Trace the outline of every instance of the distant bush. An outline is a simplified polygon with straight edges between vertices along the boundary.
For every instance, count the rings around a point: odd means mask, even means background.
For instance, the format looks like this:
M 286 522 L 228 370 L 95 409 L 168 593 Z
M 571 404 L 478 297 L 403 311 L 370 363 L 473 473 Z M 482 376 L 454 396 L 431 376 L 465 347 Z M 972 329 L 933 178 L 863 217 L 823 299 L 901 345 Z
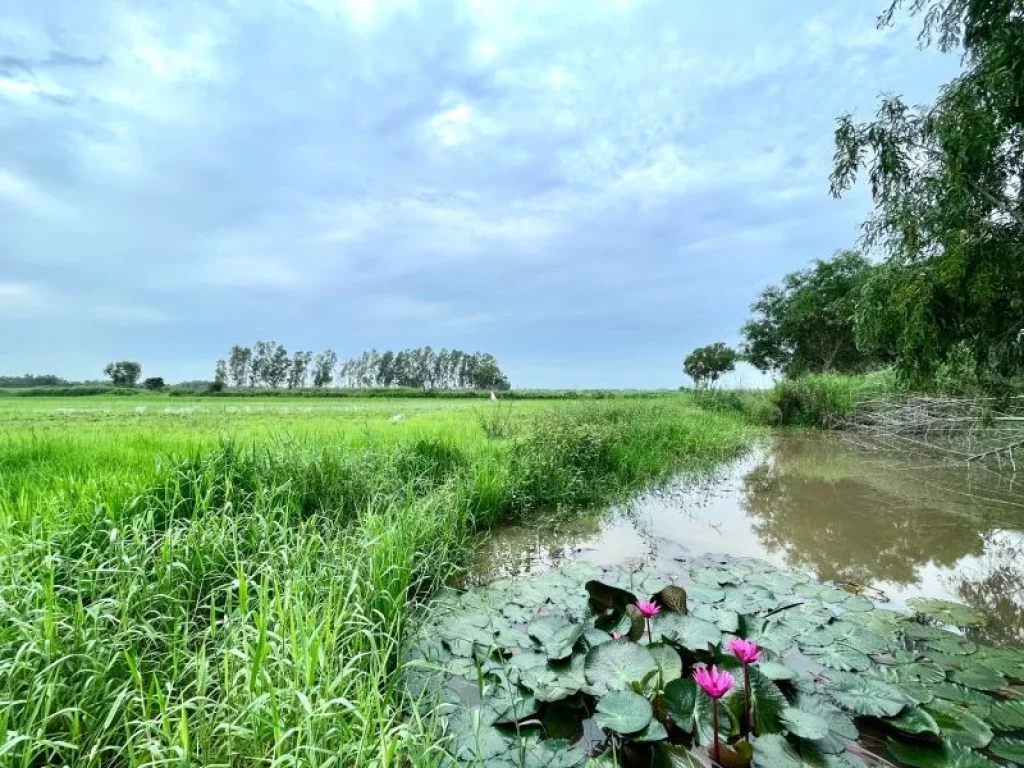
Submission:
M 165 387 L 165 383 L 163 377 L 149 377 L 143 381 L 141 385 L 144 389 L 151 390 L 161 390 Z
M 889 368 L 869 374 L 838 374 L 834 373 L 810 374 L 794 379 L 783 380 L 771 391 L 770 399 L 779 410 L 781 423 L 790 425 L 811 426 L 826 428 L 835 428 L 853 414 L 858 403 L 869 398 L 895 393 L 899 391 L 895 375 Z
M 64 397 L 107 395 L 130 396 L 147 394 L 145 390 L 130 388 L 115 387 L 108 385 L 73 385 L 71 386 L 22 388 L 14 389 L 0 389 L 0 396 L 29 397 L 37 396 L 44 397 Z

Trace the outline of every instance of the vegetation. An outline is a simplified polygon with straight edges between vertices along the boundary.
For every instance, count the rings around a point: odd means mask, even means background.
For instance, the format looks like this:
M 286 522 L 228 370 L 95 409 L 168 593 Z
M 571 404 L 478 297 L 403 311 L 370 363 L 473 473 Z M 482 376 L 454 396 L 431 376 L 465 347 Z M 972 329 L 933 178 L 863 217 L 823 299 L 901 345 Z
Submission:
M 713 384 L 724 374 L 733 371 L 739 356 L 737 352 L 721 342 L 716 343 L 695 349 L 688 355 L 683 364 L 684 373 L 692 379 L 698 388 Z
M 280 388 L 286 381 L 289 389 L 305 388 L 310 372 L 312 385 L 317 388 L 329 386 L 333 382 L 344 388 L 380 388 L 509 390 L 510 384 L 493 355 L 444 349 L 436 352 L 429 347 L 381 353 L 374 349 L 339 364 L 337 354 L 332 350 L 325 350 L 315 356 L 309 351 L 297 351 L 290 358 L 285 348 L 276 342 L 258 341 L 253 348 L 235 345 L 230 351 L 228 359 L 217 361 L 214 381 L 231 382 L 235 388 L 252 387 Z
M 23 388 L 53 386 L 66 386 L 69 382 L 54 374 L 25 374 L 23 375 L 0 375 L 0 389 L 7 388 Z
M 112 362 L 107 364 L 104 369 L 104 374 L 110 379 L 114 386 L 121 387 L 134 387 L 136 384 L 141 374 L 141 366 L 138 362 L 125 360 L 125 361 Z
M 601 765 L 707 765 L 702 754 L 712 750 L 718 764 L 733 766 L 862 766 L 865 749 L 857 742 L 861 726 L 882 734 L 890 760 L 908 766 L 996 766 L 988 758 L 1018 761 L 1024 743 L 1014 735 L 1024 728 L 1024 709 L 1009 684 L 1024 681 L 1024 651 L 986 647 L 944 628 L 957 625 L 970 632 L 985 619 L 966 605 L 912 597 L 913 617 L 877 607 L 857 590 L 812 581 L 804 573 L 781 571 L 761 561 L 716 558 L 657 573 L 576 563 L 531 579 L 500 581 L 480 590 L 447 598 L 410 644 L 407 683 L 422 699 L 421 709 L 441 710 L 452 735 L 448 746 L 458 764 L 583 766 L 591 755 L 605 757 Z M 584 721 L 593 717 L 595 728 L 584 730 Z
M 251 398 L 244 410 L 221 400 L 181 401 L 181 407 L 137 407 L 147 399 L 96 398 L 79 407 L 9 397 L 0 403 L 0 710 L 5 765 L 275 764 L 316 766 L 422 764 L 440 757 L 431 720 L 411 718 L 397 665 L 413 604 L 453 575 L 471 549 L 471 532 L 536 509 L 603 502 L 680 469 L 700 470 L 740 452 L 751 434 L 736 416 L 695 412 L 686 397 L 674 395 L 634 402 L 476 404 L 473 400 L 348 400 L 340 410 L 327 399 L 308 405 L 281 398 Z M 478 420 L 482 408 L 511 410 L 505 437 L 487 437 Z

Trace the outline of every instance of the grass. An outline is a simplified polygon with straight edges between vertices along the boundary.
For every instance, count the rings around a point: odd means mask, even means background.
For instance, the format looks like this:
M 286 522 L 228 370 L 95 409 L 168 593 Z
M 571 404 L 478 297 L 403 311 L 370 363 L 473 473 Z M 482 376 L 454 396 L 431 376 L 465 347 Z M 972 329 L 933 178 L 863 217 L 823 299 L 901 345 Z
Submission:
M 416 605 L 465 565 L 472 554 L 473 533 L 497 522 L 556 507 L 565 510 L 611 500 L 677 471 L 701 471 L 740 452 L 752 434 L 738 414 L 702 412 L 684 395 L 634 401 L 477 403 L 470 401 L 397 400 L 291 401 L 284 399 L 169 401 L 140 407 L 135 398 L 11 398 L 0 402 L 0 735 L 0 764 L 7 766 L 263 766 L 421 765 L 437 762 L 441 753 L 432 724 L 413 719 L 399 684 L 398 652 Z

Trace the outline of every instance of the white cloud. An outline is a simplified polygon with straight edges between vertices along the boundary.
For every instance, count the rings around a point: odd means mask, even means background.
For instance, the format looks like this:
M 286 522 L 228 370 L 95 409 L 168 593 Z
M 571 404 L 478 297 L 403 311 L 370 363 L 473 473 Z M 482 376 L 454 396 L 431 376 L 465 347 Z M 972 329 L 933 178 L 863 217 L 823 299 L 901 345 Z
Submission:
M 42 288 L 33 284 L 21 282 L 0 280 L 0 314 L 18 314 L 28 312 L 34 312 L 45 309 L 48 304 L 48 293 Z
M 44 217 L 53 218 L 65 218 L 73 214 L 73 209 L 62 201 L 42 189 L 30 179 L 8 170 L 0 169 L 0 198 L 5 198 L 12 204 L 30 213 Z

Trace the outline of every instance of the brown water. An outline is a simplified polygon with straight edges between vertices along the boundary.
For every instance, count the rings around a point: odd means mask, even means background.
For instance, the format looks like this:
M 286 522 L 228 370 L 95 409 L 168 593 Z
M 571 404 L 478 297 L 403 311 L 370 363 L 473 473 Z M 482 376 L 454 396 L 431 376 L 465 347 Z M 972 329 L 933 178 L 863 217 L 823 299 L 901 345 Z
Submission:
M 697 481 L 681 478 L 608 511 L 538 520 L 529 525 L 497 528 L 480 547 L 478 577 L 482 580 L 539 571 L 572 558 L 601 564 L 660 563 L 693 554 L 715 553 L 760 557 L 776 564 L 807 571 L 818 579 L 848 582 L 871 588 L 898 609 L 914 596 L 938 597 L 966 603 L 988 615 L 989 625 L 980 633 L 988 642 L 1024 644 L 1024 478 L 999 475 L 984 469 L 941 466 L 920 458 L 889 455 L 858 448 L 834 434 L 779 434 L 711 477 Z

